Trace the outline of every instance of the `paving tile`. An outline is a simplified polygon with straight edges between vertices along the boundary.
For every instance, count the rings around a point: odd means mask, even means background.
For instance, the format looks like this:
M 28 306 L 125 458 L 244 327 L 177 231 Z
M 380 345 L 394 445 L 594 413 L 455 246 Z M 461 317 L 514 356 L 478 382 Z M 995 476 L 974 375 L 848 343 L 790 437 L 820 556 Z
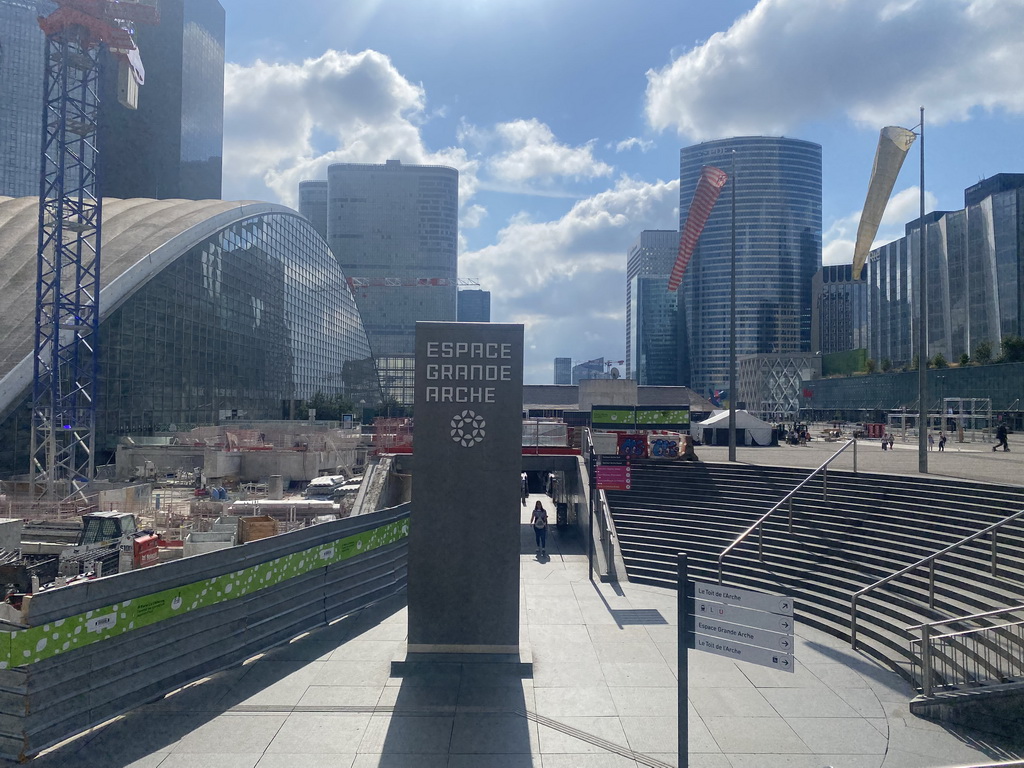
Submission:
M 814 753 L 845 754 L 873 754 L 884 755 L 887 745 L 887 740 L 878 730 L 863 718 L 816 718 L 788 717 L 787 722 L 794 731 Z
M 384 688 L 377 703 L 378 707 L 392 707 L 397 712 L 429 712 L 436 711 L 454 714 L 457 705 L 459 693 L 459 685 L 445 686 L 388 686 Z
M 358 752 L 393 754 L 447 754 L 451 741 L 454 715 L 425 715 L 409 716 L 394 714 L 392 715 L 373 715 L 359 744 Z
M 367 714 L 341 713 L 293 713 L 288 718 L 267 749 L 268 754 L 279 753 L 300 755 L 313 754 L 351 754 L 358 745 L 367 729 L 371 716 Z
M 457 706 L 459 712 L 522 712 L 532 708 L 533 700 L 533 694 L 532 683 L 528 691 L 524 691 L 524 687 L 521 682 L 514 685 L 472 685 L 464 681 L 459 691 Z M 527 698 L 528 694 L 530 700 L 528 704 Z
M 304 754 L 301 759 L 301 768 L 351 768 L 352 764 L 356 758 L 356 754 L 340 754 L 318 755 Z M 298 768 L 296 759 L 292 755 L 276 754 L 264 754 L 257 764 L 255 768 Z
M 612 662 L 602 664 L 601 668 L 604 673 L 606 683 L 610 686 L 625 686 L 676 687 L 678 682 L 670 667 L 665 662 L 650 663 Z
M 859 715 L 866 718 L 885 718 L 884 710 L 874 691 L 869 688 L 856 688 L 852 689 L 834 688 L 834 692 L 840 697 Z
M 868 688 L 868 681 L 857 671 L 838 663 L 805 663 L 798 653 L 796 659 L 800 665 L 828 686 L 832 688 Z
M 604 682 L 604 676 L 601 665 L 596 662 L 551 662 L 535 660 L 533 681 L 536 690 L 543 687 L 583 687 L 596 685 Z
M 390 660 L 356 661 L 339 661 L 331 660 L 323 663 L 310 684 L 352 686 L 361 686 L 384 685 L 390 677 Z
M 323 640 L 307 638 L 277 647 L 269 652 L 266 659 L 276 661 L 326 661 L 341 644 L 338 640 L 327 639 Z
M 539 724 L 540 750 L 542 754 L 561 753 L 601 754 L 609 752 L 602 742 L 608 742 L 623 749 L 628 749 L 627 739 L 619 719 L 615 717 L 568 717 L 554 718 L 562 728 L 552 727 L 543 723 Z
M 588 768 L 636 768 L 636 761 L 621 755 L 613 753 L 600 754 L 588 753 L 582 753 L 554 754 L 548 753 L 543 755 L 543 768 L 580 768 L 584 766 Z
M 330 656 L 330 660 L 335 662 L 342 661 L 353 661 L 382 660 L 390 662 L 403 648 L 403 642 L 394 640 L 353 640 L 340 645 L 336 645 L 334 650 Z
M 813 674 L 801 666 L 797 659 L 795 672 L 784 672 L 748 663 L 740 662 L 737 666 L 744 675 L 758 688 L 768 688 L 772 687 L 785 688 L 823 688 L 827 686 Z
M 338 707 L 342 706 L 371 708 L 378 704 L 381 696 L 382 688 L 374 686 L 340 686 L 312 685 L 307 687 L 297 705 L 304 707 Z
M 678 722 L 675 716 L 648 716 L 639 717 L 621 717 L 620 721 L 628 742 L 629 747 L 636 752 L 642 753 L 659 752 L 675 752 L 678 748 Z
M 611 692 L 606 685 L 583 687 L 560 687 L 540 688 L 535 690 L 535 711 L 539 715 L 556 719 L 571 716 L 614 716 L 618 714 Z
M 762 688 L 758 691 L 782 717 L 825 718 L 851 718 L 858 714 L 853 708 L 834 692 L 827 688 L 802 689 L 798 688 Z
M 261 753 L 270 743 L 285 722 L 287 714 L 229 714 L 215 719 L 201 725 L 180 739 L 171 753 L 203 754 L 216 752 L 225 754 L 236 753 Z
M 693 754 L 692 749 L 688 756 L 688 768 L 733 768 L 728 756 L 719 753 Z M 672 766 L 678 766 L 678 755 L 675 753 L 657 753 L 647 755 L 650 757 Z
M 666 662 L 655 643 L 649 642 L 633 642 L 615 643 L 595 642 L 593 646 L 598 658 L 602 663 L 611 662 L 648 663 L 661 664 Z
M 609 688 L 610 694 L 615 706 L 617 714 L 622 717 L 637 716 L 675 716 L 678 710 L 678 691 L 676 687 L 649 687 L 615 686 Z
M 455 718 L 450 751 L 454 754 L 532 754 L 537 748 L 536 726 L 524 716 L 508 714 L 470 713 L 458 713 Z
M 728 755 L 733 768 L 822 768 L 826 766 L 835 766 L 843 768 L 881 768 L 882 756 L 872 755 L 799 755 L 741 754 L 739 755 Z
M 776 753 L 807 753 L 812 752 L 783 718 L 708 717 L 701 718 L 721 751 L 726 754 L 739 753 L 769 754 Z
M 448 755 L 438 754 L 426 754 L 422 755 L 406 754 L 380 754 L 366 753 L 355 756 L 351 768 L 447 768 L 449 759 Z M 293 764 L 290 768 L 299 768 Z M 301 768 L 306 768 L 304 763 Z
M 758 690 L 751 687 L 745 688 L 701 688 L 691 687 L 689 691 L 689 700 L 699 714 L 704 717 L 778 717 L 779 713 L 775 709 Z
M 188 753 L 171 753 L 158 765 L 162 768 L 256 768 L 263 754 L 261 750 L 257 752 L 243 753 L 212 752 L 204 754 Z

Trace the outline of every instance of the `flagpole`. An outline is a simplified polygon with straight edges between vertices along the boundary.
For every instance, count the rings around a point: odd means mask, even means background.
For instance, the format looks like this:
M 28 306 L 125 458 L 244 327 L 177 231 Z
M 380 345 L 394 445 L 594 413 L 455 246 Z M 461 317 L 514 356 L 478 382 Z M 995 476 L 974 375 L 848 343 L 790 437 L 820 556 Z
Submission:
M 927 439 L 930 426 L 929 422 L 927 398 L 927 369 L 928 365 L 927 342 L 928 308 L 927 273 L 927 242 L 925 220 L 925 172 L 924 153 L 925 135 L 924 110 L 923 105 L 920 109 L 920 196 L 919 200 L 920 210 L 919 279 L 919 309 L 917 346 L 918 368 L 918 433 L 919 472 L 928 473 Z
M 737 304 L 736 290 L 737 284 L 736 221 L 736 188 L 737 184 L 736 169 L 736 149 L 731 152 L 732 159 L 731 198 L 731 268 L 730 291 L 730 356 L 729 379 L 729 461 L 733 462 L 737 461 L 736 448 L 737 439 L 736 430 L 736 399 L 738 394 L 737 387 L 737 322 L 736 318 Z

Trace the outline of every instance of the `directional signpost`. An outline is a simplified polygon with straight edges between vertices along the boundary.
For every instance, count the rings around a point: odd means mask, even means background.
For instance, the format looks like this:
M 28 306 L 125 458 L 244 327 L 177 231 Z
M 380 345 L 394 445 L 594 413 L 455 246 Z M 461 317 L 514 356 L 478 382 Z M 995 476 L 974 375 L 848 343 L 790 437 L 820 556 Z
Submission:
M 608 465 L 598 465 L 595 470 L 596 478 L 596 485 L 599 490 L 631 490 L 631 468 L 627 465 L 610 466 Z
M 679 767 L 688 767 L 688 662 L 687 649 L 692 648 L 710 653 L 791 673 L 795 671 L 794 648 L 794 604 L 792 598 L 736 588 L 713 583 L 693 582 L 688 579 L 686 554 L 679 553 L 678 557 L 679 673 L 678 727 L 679 731 Z

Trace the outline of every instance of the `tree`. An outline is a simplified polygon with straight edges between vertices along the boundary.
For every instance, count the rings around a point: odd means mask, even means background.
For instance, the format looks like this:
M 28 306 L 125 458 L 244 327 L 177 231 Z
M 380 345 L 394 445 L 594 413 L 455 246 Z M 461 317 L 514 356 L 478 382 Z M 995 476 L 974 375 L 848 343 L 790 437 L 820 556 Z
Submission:
M 882 372 L 888 372 L 893 368 L 891 359 L 887 358 L 883 358 L 881 362 L 880 367 Z
M 876 371 L 877 367 L 876 361 L 869 357 L 866 361 L 866 370 L 868 374 L 872 374 Z
M 967 367 L 970 362 L 970 356 L 966 353 L 962 353 L 959 358 L 959 367 Z
M 944 369 L 949 367 L 949 365 L 942 353 L 937 353 L 930 362 L 930 367 L 937 369 Z
M 919 364 L 919 357 L 916 353 L 912 359 L 908 368 L 908 370 L 914 371 L 918 370 Z
M 1019 362 L 1024 361 L 1024 338 L 1016 334 L 1010 334 L 1003 338 L 1001 344 L 1001 349 L 1000 362 Z
M 991 342 L 987 341 L 982 341 L 976 346 L 973 356 L 974 360 L 980 365 L 985 365 L 991 363 L 992 359 L 993 350 Z

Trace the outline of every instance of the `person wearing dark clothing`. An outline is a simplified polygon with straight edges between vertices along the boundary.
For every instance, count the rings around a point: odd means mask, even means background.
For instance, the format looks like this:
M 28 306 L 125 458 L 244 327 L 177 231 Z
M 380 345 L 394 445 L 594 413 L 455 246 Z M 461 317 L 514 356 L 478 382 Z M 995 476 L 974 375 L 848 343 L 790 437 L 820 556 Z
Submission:
M 940 452 L 944 452 L 944 449 L 947 439 L 944 432 L 940 432 L 940 435 L 938 443 L 938 449 Z
M 1004 452 L 1009 451 L 1009 449 L 1007 438 L 1008 431 L 1005 425 L 1000 424 L 997 428 L 996 433 L 997 443 L 993 447 L 992 451 L 996 451 L 998 447 L 1002 446 Z
M 546 554 L 546 535 L 548 519 L 546 510 L 538 499 L 532 512 L 531 521 L 534 530 L 538 552 L 540 554 Z

